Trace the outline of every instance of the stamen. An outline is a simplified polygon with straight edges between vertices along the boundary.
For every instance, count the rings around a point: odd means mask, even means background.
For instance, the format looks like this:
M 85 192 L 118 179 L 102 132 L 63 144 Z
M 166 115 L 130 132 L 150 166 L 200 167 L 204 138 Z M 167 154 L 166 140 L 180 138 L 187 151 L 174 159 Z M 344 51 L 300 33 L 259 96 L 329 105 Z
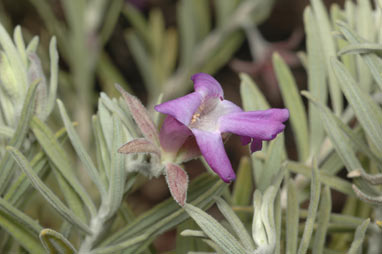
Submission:
M 193 115 L 191 120 L 191 124 L 195 123 L 199 118 L 200 117 L 200 113 L 197 113 Z

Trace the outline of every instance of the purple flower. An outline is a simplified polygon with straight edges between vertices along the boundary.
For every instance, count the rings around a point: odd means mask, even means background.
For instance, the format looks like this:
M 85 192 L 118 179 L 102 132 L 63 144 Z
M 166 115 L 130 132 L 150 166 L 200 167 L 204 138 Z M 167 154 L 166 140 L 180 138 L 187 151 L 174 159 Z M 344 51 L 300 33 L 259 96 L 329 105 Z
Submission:
M 233 133 L 241 136 L 241 140 L 243 145 L 251 143 L 251 153 L 262 149 L 262 140 L 271 140 L 275 138 L 277 134 L 283 131 L 285 127 L 283 122 L 287 120 L 290 112 L 286 109 L 273 109 L 258 111 L 253 111 L 245 112 L 239 107 L 233 103 L 223 98 L 223 91 L 219 83 L 210 75 L 203 73 L 199 73 L 192 76 L 195 91 L 182 97 L 155 106 L 155 110 L 168 115 L 163 124 L 160 134 L 160 142 L 163 149 L 167 152 L 171 152 L 176 153 L 182 146 L 190 136 L 194 136 L 201 153 L 205 158 L 210 167 L 226 182 L 232 182 L 236 177 L 224 148 L 222 137 L 222 133 Z

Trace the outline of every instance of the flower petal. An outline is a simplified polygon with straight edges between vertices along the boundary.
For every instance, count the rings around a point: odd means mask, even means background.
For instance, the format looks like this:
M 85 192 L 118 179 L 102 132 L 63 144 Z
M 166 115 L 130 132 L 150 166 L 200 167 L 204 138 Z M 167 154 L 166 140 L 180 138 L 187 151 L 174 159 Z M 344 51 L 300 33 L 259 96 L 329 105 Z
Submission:
M 192 129 L 192 131 L 195 136 L 198 145 L 202 154 L 213 171 L 217 173 L 223 181 L 228 182 L 234 181 L 236 177 L 231 165 L 230 161 L 224 149 L 224 145 L 221 136 L 219 132 L 209 132 L 196 129 Z
M 279 121 L 259 119 L 260 118 L 243 117 L 242 113 L 234 113 L 222 116 L 219 120 L 219 130 L 222 132 L 229 132 L 234 133 L 238 135 L 244 136 L 248 136 L 256 139 L 265 140 L 271 140 L 275 138 L 277 134 L 284 130 L 285 126 Z
M 288 109 L 284 109 L 272 108 L 274 109 L 262 110 L 254 111 L 242 112 L 238 114 L 236 114 L 236 117 L 245 119 L 243 118 L 257 119 L 275 121 L 285 122 L 289 117 L 289 113 Z
M 241 143 L 242 145 L 246 145 L 250 143 L 251 141 L 251 137 L 245 136 L 240 136 Z
M 253 139 L 250 147 L 251 153 L 258 151 L 262 149 L 262 140 L 257 139 Z
M 166 151 L 169 152 L 177 152 L 184 143 L 188 137 L 192 135 L 192 133 L 188 128 L 188 127 L 178 121 L 173 117 L 171 116 L 167 116 L 164 121 L 162 127 L 160 131 L 160 137 L 159 135 L 161 147 Z
M 223 99 L 224 94 L 221 86 L 218 81 L 211 76 L 211 75 L 204 73 L 197 73 L 192 76 L 191 79 L 194 83 L 194 87 L 195 91 L 199 93 L 204 97 L 212 97 L 219 98 Z
M 187 126 L 190 122 L 194 113 L 196 112 L 202 101 L 202 97 L 200 93 L 194 92 L 173 100 L 171 100 L 155 106 L 154 109 L 159 112 L 165 114 L 171 115 L 177 120 Z

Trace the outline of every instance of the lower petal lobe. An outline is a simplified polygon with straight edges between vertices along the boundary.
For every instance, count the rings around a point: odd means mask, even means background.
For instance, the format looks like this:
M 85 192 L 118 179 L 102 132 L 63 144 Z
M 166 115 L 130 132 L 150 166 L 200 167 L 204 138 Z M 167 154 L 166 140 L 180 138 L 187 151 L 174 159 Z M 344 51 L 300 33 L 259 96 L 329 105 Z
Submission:
M 168 152 L 177 152 L 180 148 L 185 142 L 188 137 L 192 135 L 192 133 L 187 126 L 186 126 L 178 121 L 173 117 L 171 116 L 167 116 L 164 121 L 162 127 L 160 131 L 160 142 L 163 149 Z
M 192 129 L 192 131 L 195 136 L 197 143 L 202 154 L 205 158 L 207 162 L 214 172 L 215 172 L 220 176 L 223 181 L 228 182 L 234 181 L 236 177 L 224 148 L 224 145 L 221 136 L 220 132 L 210 132 L 197 129 Z

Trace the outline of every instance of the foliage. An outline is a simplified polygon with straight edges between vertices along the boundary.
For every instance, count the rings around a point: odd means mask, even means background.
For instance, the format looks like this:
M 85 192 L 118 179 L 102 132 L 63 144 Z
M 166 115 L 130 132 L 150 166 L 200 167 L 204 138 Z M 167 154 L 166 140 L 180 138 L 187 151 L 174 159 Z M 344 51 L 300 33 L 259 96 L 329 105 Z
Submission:
M 300 94 L 291 70 L 280 55 L 274 53 L 272 61 L 284 103 L 290 112 L 290 125 L 298 154 L 298 160 L 291 159 L 282 135 L 264 145 L 263 150 L 242 158 L 232 190 L 209 171 L 188 182 L 188 176 L 179 164 L 191 157 L 180 154 L 172 162 L 164 158 L 158 142 L 159 115 L 151 115 L 136 98 L 120 87 L 116 89 L 111 84 L 117 81 L 131 94 L 131 89 L 108 57 L 105 48 L 120 13 L 132 24 L 125 34 L 126 40 L 148 92 L 148 109 L 156 102 L 184 94 L 190 87 L 188 80 L 191 74 L 200 71 L 214 73 L 228 62 L 245 39 L 245 31 L 266 20 L 274 1 L 260 0 L 215 0 L 213 9 L 205 0 L 179 1 L 177 7 L 177 28 L 165 27 L 163 15 L 159 9 L 150 10 L 147 17 L 132 5 L 121 0 L 61 1 L 66 22 L 53 15 L 51 4 L 45 0 L 31 0 L 50 33 L 57 35 L 51 39 L 48 49 L 38 49 L 39 39 L 34 36 L 27 44 L 19 27 L 14 28 L 13 39 L 0 24 L 0 246 L 2 253 L 22 252 L 37 253 L 153 253 L 152 245 L 157 236 L 177 227 L 176 253 L 310 253 L 382 253 L 381 192 L 382 113 L 381 109 L 382 69 L 381 46 L 382 3 L 376 0 L 374 9 L 369 1 L 346 1 L 344 9 L 334 4 L 327 12 L 321 0 L 311 0 L 304 13 L 307 52 L 301 54 L 308 76 L 308 89 Z M 145 181 L 145 176 L 156 177 L 165 173 L 172 197 L 136 217 L 126 198 Z M 244 110 L 269 109 L 270 105 L 248 74 L 240 73 L 240 91 Z M 39 200 L 52 211 L 46 221 L 30 212 L 36 209 L 34 200 Z M 92 99 L 96 79 L 100 80 L 103 91 L 98 98 L 97 113 L 91 117 Z M 334 212 L 332 207 L 335 191 L 347 197 L 341 212 Z M 215 204 L 224 218 L 218 221 L 205 211 Z M 60 55 L 70 68 L 60 70 L 56 38 Z M 63 103 L 57 96 L 57 86 L 63 87 Z M 8 26 L 12 23 L 4 15 L 1 22 Z M 348 172 L 346 179 L 339 174 L 344 167 Z M 51 124 L 58 116 L 61 120 L 58 125 Z M 87 180 L 79 176 L 78 170 L 83 171 Z M 119 90 L 123 97 L 111 97 Z M 72 122 L 71 115 L 80 123 Z M 70 109 L 70 99 L 75 105 Z M 45 75 L 49 69 L 49 80 Z M 308 106 L 303 105 L 306 97 Z

